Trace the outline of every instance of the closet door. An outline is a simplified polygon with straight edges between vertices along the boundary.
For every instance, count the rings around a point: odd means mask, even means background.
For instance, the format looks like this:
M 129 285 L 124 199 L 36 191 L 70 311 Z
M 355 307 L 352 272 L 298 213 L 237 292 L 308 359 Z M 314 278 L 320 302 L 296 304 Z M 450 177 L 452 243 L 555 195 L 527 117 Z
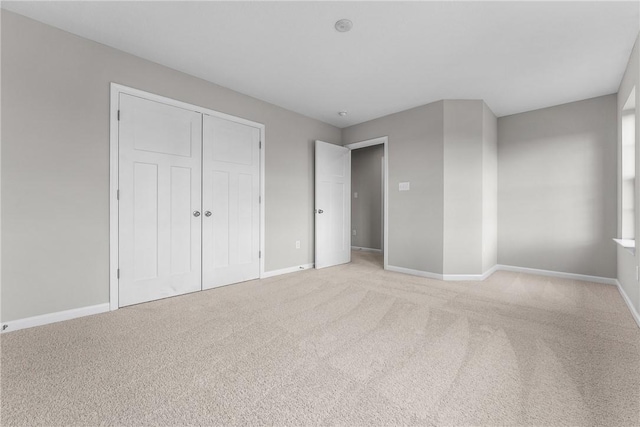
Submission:
M 120 114 L 119 131 L 119 307 L 200 290 L 201 286 L 201 184 L 202 114 L 125 94 L 120 94 L 119 103 Z
M 203 269 L 203 289 L 211 288 L 258 278 L 259 274 L 259 214 L 260 132 L 258 128 L 203 114 L 203 242 L 202 247 Z

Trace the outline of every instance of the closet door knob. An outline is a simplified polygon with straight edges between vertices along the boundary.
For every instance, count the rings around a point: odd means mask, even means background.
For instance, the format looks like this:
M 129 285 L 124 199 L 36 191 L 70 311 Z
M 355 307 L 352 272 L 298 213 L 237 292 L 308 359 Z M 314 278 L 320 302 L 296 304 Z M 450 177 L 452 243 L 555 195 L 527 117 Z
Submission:
M 206 211 L 205 214 L 206 217 L 210 217 L 212 214 L 212 212 L 208 211 Z
M 200 212 L 198 211 L 194 211 L 193 214 L 194 217 L 198 217 L 200 216 Z

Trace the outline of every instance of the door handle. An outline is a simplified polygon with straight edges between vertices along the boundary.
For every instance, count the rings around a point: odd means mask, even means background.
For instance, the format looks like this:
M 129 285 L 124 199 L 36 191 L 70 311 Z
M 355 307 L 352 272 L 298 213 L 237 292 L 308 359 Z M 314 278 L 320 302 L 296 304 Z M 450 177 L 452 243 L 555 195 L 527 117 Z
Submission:
M 193 214 L 194 217 L 198 217 L 200 216 L 200 212 L 198 211 L 194 211 Z
M 322 214 L 324 211 L 321 209 L 319 209 L 318 212 L 320 214 Z
M 206 217 L 210 217 L 212 214 L 212 212 L 208 211 L 206 211 L 205 214 Z

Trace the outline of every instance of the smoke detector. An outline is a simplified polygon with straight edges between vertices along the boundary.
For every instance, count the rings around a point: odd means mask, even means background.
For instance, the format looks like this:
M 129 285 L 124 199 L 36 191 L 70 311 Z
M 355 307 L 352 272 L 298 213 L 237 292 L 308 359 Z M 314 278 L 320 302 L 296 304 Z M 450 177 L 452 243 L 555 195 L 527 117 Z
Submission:
M 339 32 L 347 32 L 351 30 L 353 26 L 353 22 L 348 19 L 340 19 L 342 20 L 338 20 L 335 24 L 335 29 Z
M 343 117 L 347 115 L 348 114 L 347 111 L 339 111 L 338 114 L 339 116 Z

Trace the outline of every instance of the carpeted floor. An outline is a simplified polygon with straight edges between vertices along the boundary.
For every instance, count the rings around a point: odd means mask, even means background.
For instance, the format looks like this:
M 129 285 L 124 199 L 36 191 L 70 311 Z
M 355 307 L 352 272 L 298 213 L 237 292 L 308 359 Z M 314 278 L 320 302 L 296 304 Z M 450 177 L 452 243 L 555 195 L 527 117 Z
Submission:
M 356 252 L 351 264 L 317 271 L 309 270 L 130 307 L 108 313 L 2 335 L 1 399 L 1 426 L 116 425 L 401 425 L 581 425 L 604 426 L 640 425 L 640 332 L 614 286 L 499 271 L 484 282 L 444 282 L 382 271 L 380 255 Z

